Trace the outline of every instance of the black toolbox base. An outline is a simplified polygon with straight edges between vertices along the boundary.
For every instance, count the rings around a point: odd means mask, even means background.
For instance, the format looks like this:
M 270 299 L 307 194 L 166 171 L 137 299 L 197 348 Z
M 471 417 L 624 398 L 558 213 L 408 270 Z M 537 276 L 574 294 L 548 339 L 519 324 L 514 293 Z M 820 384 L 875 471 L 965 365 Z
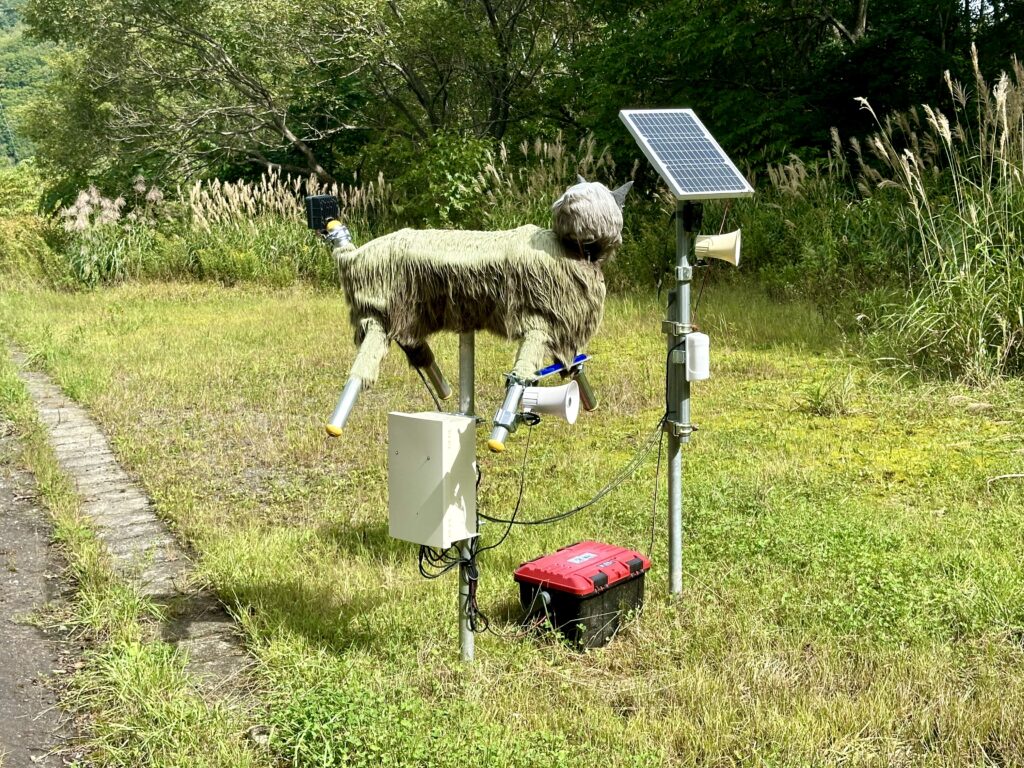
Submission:
M 520 583 L 520 601 L 529 618 L 547 614 L 553 627 L 564 634 L 571 642 L 581 649 L 601 647 L 607 644 L 616 634 L 623 618 L 629 611 L 638 611 L 642 608 L 644 596 L 644 572 L 633 578 L 591 595 L 581 596 L 542 587 L 534 584 Z M 549 596 L 546 605 L 543 594 Z

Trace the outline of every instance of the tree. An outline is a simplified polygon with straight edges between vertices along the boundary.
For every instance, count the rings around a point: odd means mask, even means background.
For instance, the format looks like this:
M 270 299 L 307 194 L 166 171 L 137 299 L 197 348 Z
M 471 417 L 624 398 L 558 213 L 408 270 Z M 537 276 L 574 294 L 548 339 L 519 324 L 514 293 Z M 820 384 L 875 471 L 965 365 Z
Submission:
M 185 176 L 225 162 L 243 163 L 316 175 L 327 182 L 334 179 L 316 155 L 313 145 L 334 133 L 352 128 L 342 120 L 328 126 L 307 114 L 296 114 L 291 108 L 308 85 L 295 76 L 307 68 L 292 40 L 303 11 L 295 4 L 266 0 L 248 4 L 195 0 L 29 0 L 25 15 L 37 34 L 72 48 L 78 63 L 73 68 L 77 82 L 64 82 L 65 91 L 80 103 L 95 99 L 94 112 L 103 116 L 102 130 L 123 156 L 144 163 L 160 157 L 166 169 Z
M 586 101 L 577 101 L 569 111 L 576 120 L 620 145 L 620 154 L 633 151 L 618 129 L 617 111 L 624 106 L 686 106 L 695 108 L 727 150 L 755 165 L 784 158 L 793 151 L 817 151 L 828 144 L 830 127 L 838 125 L 847 133 L 870 129 L 866 116 L 859 112 L 854 97 L 868 96 L 885 112 L 942 97 L 944 69 L 959 70 L 970 43 L 960 0 L 893 0 L 884 4 L 871 4 L 866 0 L 790 0 L 768 3 L 757 0 L 602 0 L 596 9 L 607 32 L 579 51 L 575 66 Z
M 337 30 L 327 50 L 337 47 L 353 52 L 347 66 L 354 65 L 371 97 L 362 109 L 363 123 L 385 133 L 396 131 L 425 140 L 432 132 L 463 132 L 479 137 L 504 138 L 511 127 L 544 112 L 542 92 L 546 84 L 563 66 L 586 23 L 582 10 L 570 0 L 419 0 L 408 2 L 387 0 L 339 10 L 333 1 L 319 7 L 325 20 L 321 28 Z

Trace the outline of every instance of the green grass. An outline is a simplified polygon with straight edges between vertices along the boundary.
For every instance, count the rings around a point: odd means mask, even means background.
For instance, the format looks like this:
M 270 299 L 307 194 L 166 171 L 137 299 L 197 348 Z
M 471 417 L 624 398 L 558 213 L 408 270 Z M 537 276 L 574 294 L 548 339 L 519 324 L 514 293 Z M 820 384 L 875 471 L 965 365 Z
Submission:
M 430 400 L 399 354 L 388 356 L 378 387 L 364 395 L 343 438 L 330 442 L 321 432 L 353 355 L 346 308 L 335 291 L 139 284 L 75 295 L 20 289 L 0 296 L 0 326 L 104 424 L 117 451 L 200 555 L 202 572 L 243 620 L 274 760 L 299 765 L 786 765 L 1007 765 L 1024 761 L 1024 495 L 1021 482 L 985 483 L 991 475 L 1020 471 L 1024 391 L 1018 381 L 969 392 L 993 407 L 969 410 L 955 385 L 923 385 L 872 370 L 844 351 L 843 338 L 807 303 L 774 304 L 754 287 L 730 283 L 705 290 L 698 321 L 713 339 L 713 379 L 694 386 L 694 418 L 702 427 L 685 451 L 685 596 L 673 604 L 666 597 L 663 487 L 645 611 L 607 648 L 579 656 L 552 639 L 516 636 L 517 592 L 510 573 L 522 561 L 588 537 L 648 549 L 654 461 L 598 508 L 559 524 L 514 531 L 504 546 L 481 557 L 480 602 L 502 636 L 480 635 L 474 666 L 458 663 L 454 577 L 428 582 L 417 576 L 415 547 L 388 538 L 386 518 L 386 411 L 429 409 Z M 572 428 L 548 420 L 533 432 L 523 516 L 540 518 L 588 499 L 631 455 L 662 414 L 664 346 L 660 301 L 646 294 L 611 298 L 590 371 L 603 405 Z M 481 510 L 500 516 L 512 511 L 525 435 L 519 432 L 503 457 L 481 452 Z M 514 346 L 483 336 L 478 343 L 478 410 L 488 417 L 497 405 Z M 440 336 L 435 347 L 450 378 L 456 378 L 456 339 Z M 148 716 L 189 723 L 179 712 L 161 710 Z M 138 764 L 170 764 L 157 753 L 145 753 Z M 140 709 L 160 693 L 140 688 Z M 485 542 L 501 534 L 487 525 Z
M 75 715 L 90 763 L 99 766 L 247 766 L 255 763 L 250 747 L 243 739 L 238 710 L 205 700 L 185 673 L 185 658 L 159 637 L 160 610 L 114 573 L 101 545 L 81 515 L 79 497 L 70 478 L 62 472 L 11 361 L 5 355 L 0 360 L 0 411 L 18 430 L 18 450 L 0 455 L 0 462 L 18 462 L 34 473 L 40 497 L 52 516 L 55 540 L 67 562 L 66 577 L 76 586 L 73 599 L 50 606 L 43 620 L 58 626 L 86 648 L 78 672 L 61 694 L 61 707 Z

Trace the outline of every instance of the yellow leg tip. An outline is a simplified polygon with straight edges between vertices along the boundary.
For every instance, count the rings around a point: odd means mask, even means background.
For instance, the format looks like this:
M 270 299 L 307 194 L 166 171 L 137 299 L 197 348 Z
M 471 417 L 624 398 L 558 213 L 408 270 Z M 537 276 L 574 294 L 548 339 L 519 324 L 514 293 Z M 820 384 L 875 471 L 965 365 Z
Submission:
M 325 429 L 326 433 L 331 437 L 339 437 L 342 433 L 342 429 L 332 424 L 326 424 Z
M 489 439 L 487 442 L 488 448 L 493 452 L 497 453 L 501 453 L 505 451 L 505 444 L 494 439 Z

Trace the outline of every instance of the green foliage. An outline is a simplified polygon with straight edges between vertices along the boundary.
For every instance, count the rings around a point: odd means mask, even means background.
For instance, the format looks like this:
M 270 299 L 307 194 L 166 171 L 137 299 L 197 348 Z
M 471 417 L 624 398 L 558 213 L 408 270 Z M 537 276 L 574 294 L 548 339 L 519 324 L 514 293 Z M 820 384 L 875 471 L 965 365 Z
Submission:
M 811 295 L 826 303 L 852 293 L 891 284 L 905 275 L 908 236 L 892 225 L 902 207 L 902 200 L 885 191 L 867 198 L 859 195 L 845 172 L 837 169 L 831 159 L 809 165 L 793 157 L 788 164 L 770 167 L 768 184 L 761 187 L 754 199 L 738 201 L 731 206 L 730 228 L 737 227 L 743 231 L 743 268 L 757 270 L 760 279 L 774 291 L 782 295 Z
M 937 99 L 943 70 L 966 71 L 966 44 L 978 33 L 1000 52 L 1020 10 L 1003 2 L 989 14 L 946 0 L 869 5 L 865 0 L 776 4 L 689 0 L 576 3 L 523 0 L 514 3 L 351 0 L 302 6 L 283 0 L 259 0 L 242 11 L 235 3 L 176 0 L 153 6 L 131 0 L 28 0 L 24 14 L 35 35 L 63 46 L 76 65 L 56 62 L 53 87 L 34 101 L 23 124 L 56 180 L 77 188 L 96 182 L 105 187 L 138 171 L 160 171 L 164 184 L 194 174 L 236 177 L 277 167 L 316 175 L 325 182 L 385 172 L 392 179 L 409 173 L 411 208 L 443 222 L 460 222 L 461 210 L 439 211 L 425 200 L 444 189 L 462 194 L 481 148 L 472 142 L 517 144 L 525 138 L 571 130 L 570 144 L 592 131 L 624 162 L 640 156 L 617 120 L 618 109 L 630 104 L 694 106 L 726 148 L 751 167 L 824 148 L 831 124 L 857 134 L 871 127 L 852 99 L 869 93 L 887 110 Z M 90 145 L 83 157 L 61 162 L 67 146 Z M 60 141 L 56 136 L 80 133 L 83 141 Z M 471 137 L 465 148 L 455 148 L 455 137 Z
M 439 768 L 460 768 L 467 765 L 499 765 L 514 768 L 531 768 L 541 764 L 555 768 L 568 768 L 581 764 L 581 751 L 569 745 L 564 734 L 543 730 L 521 733 L 512 728 L 500 728 L 476 715 L 466 702 L 430 703 L 414 689 L 395 690 L 374 681 L 372 670 L 356 665 L 316 664 L 314 660 L 307 668 L 290 671 L 288 679 L 275 681 L 276 694 L 270 708 L 270 748 L 294 767 L 400 768 L 412 765 L 430 765 Z M 633 757 L 636 765 L 642 764 L 640 755 Z
M 40 197 L 44 191 L 44 179 L 42 175 L 30 161 L 13 167 L 0 167 L 0 216 L 24 215 L 36 213 L 38 209 Z
M 18 129 L 17 120 L 23 107 L 29 100 L 40 97 L 49 78 L 50 71 L 45 58 L 52 50 L 52 44 L 27 38 L 23 25 L 17 22 L 16 9 L 9 9 L 8 24 L 0 30 L 0 150 L 10 162 L 17 162 L 31 155 L 34 150 L 26 135 Z
M 78 192 L 98 181 L 106 189 L 129 189 L 131 180 L 137 172 L 149 170 L 144 162 L 129 161 L 124 157 L 130 143 L 112 141 L 109 126 L 113 104 L 119 97 L 109 84 L 91 86 L 88 76 L 89 61 L 79 52 L 66 51 L 55 54 L 51 61 L 53 77 L 45 94 L 27 103 L 19 114 L 20 131 L 32 140 L 36 150 L 35 161 L 46 179 L 47 187 L 43 202 L 44 211 L 53 211 L 73 200 Z M 147 162 L 157 165 L 160 159 L 153 155 Z
M 490 156 L 491 142 L 468 135 L 453 133 L 435 133 L 425 145 L 402 139 L 392 140 L 385 145 L 378 144 L 368 148 L 368 158 L 372 166 L 393 171 L 391 184 L 396 193 L 395 207 L 403 220 L 421 225 L 440 227 L 451 227 L 479 221 L 483 199 L 477 180 Z
M 899 188 L 906 199 L 896 221 L 913 235 L 916 247 L 909 260 L 908 291 L 904 301 L 882 308 L 873 339 L 877 351 L 926 374 L 957 377 L 981 385 L 999 376 L 1024 372 L 1024 272 L 1019 255 L 1024 235 L 1024 71 L 1016 61 L 1012 75 L 1002 74 L 990 91 L 975 61 L 975 92 L 971 99 L 956 81 L 947 80 L 955 108 L 952 119 L 925 105 L 923 121 L 918 113 L 884 121 L 870 143 L 887 177 L 881 182 Z
M 184 260 L 167 262 L 165 268 L 172 274 L 183 274 L 175 267 L 185 267 L 184 274 L 228 284 L 240 281 L 248 281 L 277 286 L 288 285 L 300 280 L 329 284 L 337 279 L 328 247 L 300 221 L 264 220 L 253 224 L 231 223 L 208 231 L 184 230 L 173 243 L 175 255 L 184 254 Z
M 31 162 L 24 162 L 17 166 L 0 168 L 0 275 L 17 279 L 26 278 L 61 282 L 63 269 L 56 251 L 60 240 L 59 232 L 52 222 L 38 215 L 37 210 L 39 198 L 44 189 L 42 178 Z
M 70 697 L 80 709 L 91 714 L 92 752 L 91 759 L 100 766 L 154 766 L 187 765 L 208 768 L 227 766 L 249 766 L 257 764 L 250 748 L 233 729 L 233 717 L 223 704 L 207 704 L 195 691 L 184 669 L 184 658 L 174 647 L 164 643 L 119 640 L 91 655 L 85 668 L 75 679 Z
M 851 405 L 856 393 L 856 386 L 853 374 L 849 373 L 843 376 L 832 376 L 824 378 L 806 387 L 800 401 L 800 408 L 808 413 L 828 418 L 850 415 L 854 409 Z

